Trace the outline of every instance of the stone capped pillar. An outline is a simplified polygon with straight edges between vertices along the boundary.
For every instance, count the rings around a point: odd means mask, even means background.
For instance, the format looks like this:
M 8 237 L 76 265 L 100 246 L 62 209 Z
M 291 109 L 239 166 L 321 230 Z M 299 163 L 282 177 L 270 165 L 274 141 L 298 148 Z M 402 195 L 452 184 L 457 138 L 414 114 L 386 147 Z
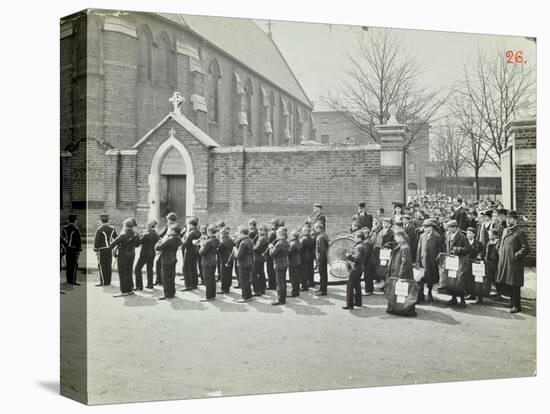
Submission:
M 523 114 L 522 118 L 509 122 L 506 126 L 512 148 L 512 209 L 517 210 L 520 216 L 524 216 L 526 220 L 520 220 L 519 225 L 523 227 L 527 234 L 531 252 L 528 258 L 529 264 L 534 264 L 536 259 L 536 163 L 537 159 L 536 148 L 536 117 L 529 116 L 529 114 Z
M 392 207 L 391 203 L 395 201 L 406 202 L 406 167 L 407 163 L 403 148 L 409 133 L 407 126 L 399 123 L 395 117 L 396 112 L 396 108 L 390 108 L 390 118 L 386 124 L 378 125 L 374 126 L 379 136 L 380 152 L 380 179 L 381 195 L 380 206 L 385 208 L 386 211 L 391 211 Z

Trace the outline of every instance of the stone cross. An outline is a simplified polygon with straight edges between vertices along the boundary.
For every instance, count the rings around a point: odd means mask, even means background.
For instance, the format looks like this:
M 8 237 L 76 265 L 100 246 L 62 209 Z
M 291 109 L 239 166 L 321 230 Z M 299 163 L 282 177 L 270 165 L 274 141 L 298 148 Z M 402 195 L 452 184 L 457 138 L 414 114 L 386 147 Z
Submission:
M 173 112 L 177 114 L 181 114 L 181 110 L 180 105 L 184 102 L 184 98 L 181 94 L 180 92 L 175 91 L 171 97 L 169 98 L 169 102 L 171 102 L 174 107 L 174 108 Z

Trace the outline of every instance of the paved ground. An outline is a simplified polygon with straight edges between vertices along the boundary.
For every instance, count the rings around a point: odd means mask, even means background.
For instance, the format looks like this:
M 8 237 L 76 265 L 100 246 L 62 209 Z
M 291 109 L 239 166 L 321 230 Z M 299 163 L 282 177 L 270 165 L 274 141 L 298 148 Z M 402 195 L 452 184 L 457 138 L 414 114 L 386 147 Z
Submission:
M 531 376 L 535 371 L 535 301 L 524 301 L 524 313 L 511 315 L 503 305 L 489 301 L 483 305 L 470 305 L 464 310 L 445 307 L 441 302 L 449 298 L 443 294 L 435 304 L 417 307 L 418 318 L 407 318 L 387 315 L 385 297 L 379 294 L 365 298 L 366 307 L 349 312 L 341 309 L 345 299 L 345 286 L 330 286 L 328 298 L 317 298 L 309 292 L 281 307 L 270 306 L 274 292 L 248 304 L 238 304 L 239 290 L 208 303 L 198 302 L 204 295 L 203 286 L 196 292 L 178 292 L 178 297 L 170 301 L 158 301 L 160 289 L 124 298 L 112 298 L 118 291 L 117 286 L 95 288 L 97 275 L 91 274 L 86 284 L 72 289 L 62 284 L 67 293 L 61 297 L 63 309 L 69 310 L 84 299 L 84 291 L 88 290 L 88 368 L 89 404 L 311 390 L 479 379 Z M 66 345 L 67 357 L 62 363 L 62 371 L 71 373 L 78 355 L 71 353 L 71 345 Z M 64 321 L 68 329 L 62 341 L 71 342 L 73 329 L 79 322 L 70 317 Z

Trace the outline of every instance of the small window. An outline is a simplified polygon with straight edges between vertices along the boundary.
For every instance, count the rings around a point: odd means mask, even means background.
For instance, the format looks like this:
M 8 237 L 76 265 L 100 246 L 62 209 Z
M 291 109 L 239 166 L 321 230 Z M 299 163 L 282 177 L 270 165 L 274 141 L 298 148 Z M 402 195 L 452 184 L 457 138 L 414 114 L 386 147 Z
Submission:
M 321 135 L 321 143 L 326 144 L 330 143 L 329 142 L 329 136 L 328 134 L 325 134 Z

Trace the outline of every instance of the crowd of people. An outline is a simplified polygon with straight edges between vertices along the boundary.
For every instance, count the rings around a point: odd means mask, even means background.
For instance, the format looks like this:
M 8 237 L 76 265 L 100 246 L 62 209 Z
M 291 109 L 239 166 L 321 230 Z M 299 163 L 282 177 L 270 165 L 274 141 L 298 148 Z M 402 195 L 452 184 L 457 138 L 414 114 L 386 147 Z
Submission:
M 328 295 L 329 238 L 325 231 L 327 220 L 321 204 L 315 203 L 311 216 L 297 229 L 289 231 L 282 219 L 272 219 L 267 226 L 250 219 L 233 233 L 224 221 L 200 226 L 198 217 L 188 217 L 182 225 L 175 213 L 168 213 L 163 231 L 157 232 L 155 221 L 147 222 L 145 232 L 137 233 L 136 219 L 125 219 L 120 235 L 110 223 L 108 215 L 100 215 L 101 224 L 95 234 L 94 247 L 98 260 L 99 286 L 111 285 L 113 260 L 115 256 L 120 284 L 120 296 L 132 295 L 136 291 L 162 286 L 164 295 L 158 300 L 168 300 L 176 296 L 177 252 L 181 249 L 183 257 L 182 271 L 185 291 L 196 290 L 201 283 L 206 287 L 204 301 L 215 301 L 217 294 L 228 294 L 234 287 L 241 290 L 240 303 L 246 303 L 270 290 L 277 290 L 277 296 L 272 305 L 284 305 L 287 297 L 287 274 L 290 281 L 290 297 L 296 297 L 319 284 L 315 294 L 321 296 Z M 485 266 L 485 276 L 497 288 L 493 300 L 502 301 L 504 295 L 510 295 L 511 313 L 521 312 L 520 290 L 524 277 L 523 259 L 530 253 L 526 235 L 517 225 L 520 218 L 517 212 L 505 210 L 500 204 L 492 200 L 469 203 L 459 197 L 454 199 L 441 194 L 427 194 L 415 198 L 406 204 L 395 202 L 393 211 L 387 215 L 382 208 L 370 215 L 364 202 L 358 203 L 358 211 L 352 218 L 349 232 L 353 238 L 353 248 L 346 252 L 349 274 L 345 310 L 362 307 L 362 297 L 372 295 L 376 288 L 383 289 L 385 282 L 391 278 L 414 280 L 419 284 L 418 302 L 433 302 L 432 288 L 440 282 L 442 254 L 463 257 L 466 268 L 462 275 L 466 281 L 465 292 L 447 292 L 451 297 L 447 305 L 465 307 L 467 300 L 483 301 L 483 296 L 473 294 L 472 263 L 482 262 Z M 78 255 L 82 248 L 75 215 L 69 215 L 69 224 L 62 229 L 61 244 L 66 260 L 67 283 L 78 285 L 76 278 Z M 146 270 L 146 285 L 142 282 L 144 266 Z M 139 254 L 136 261 L 136 250 L 139 246 Z M 364 282 L 364 294 L 360 282 Z

